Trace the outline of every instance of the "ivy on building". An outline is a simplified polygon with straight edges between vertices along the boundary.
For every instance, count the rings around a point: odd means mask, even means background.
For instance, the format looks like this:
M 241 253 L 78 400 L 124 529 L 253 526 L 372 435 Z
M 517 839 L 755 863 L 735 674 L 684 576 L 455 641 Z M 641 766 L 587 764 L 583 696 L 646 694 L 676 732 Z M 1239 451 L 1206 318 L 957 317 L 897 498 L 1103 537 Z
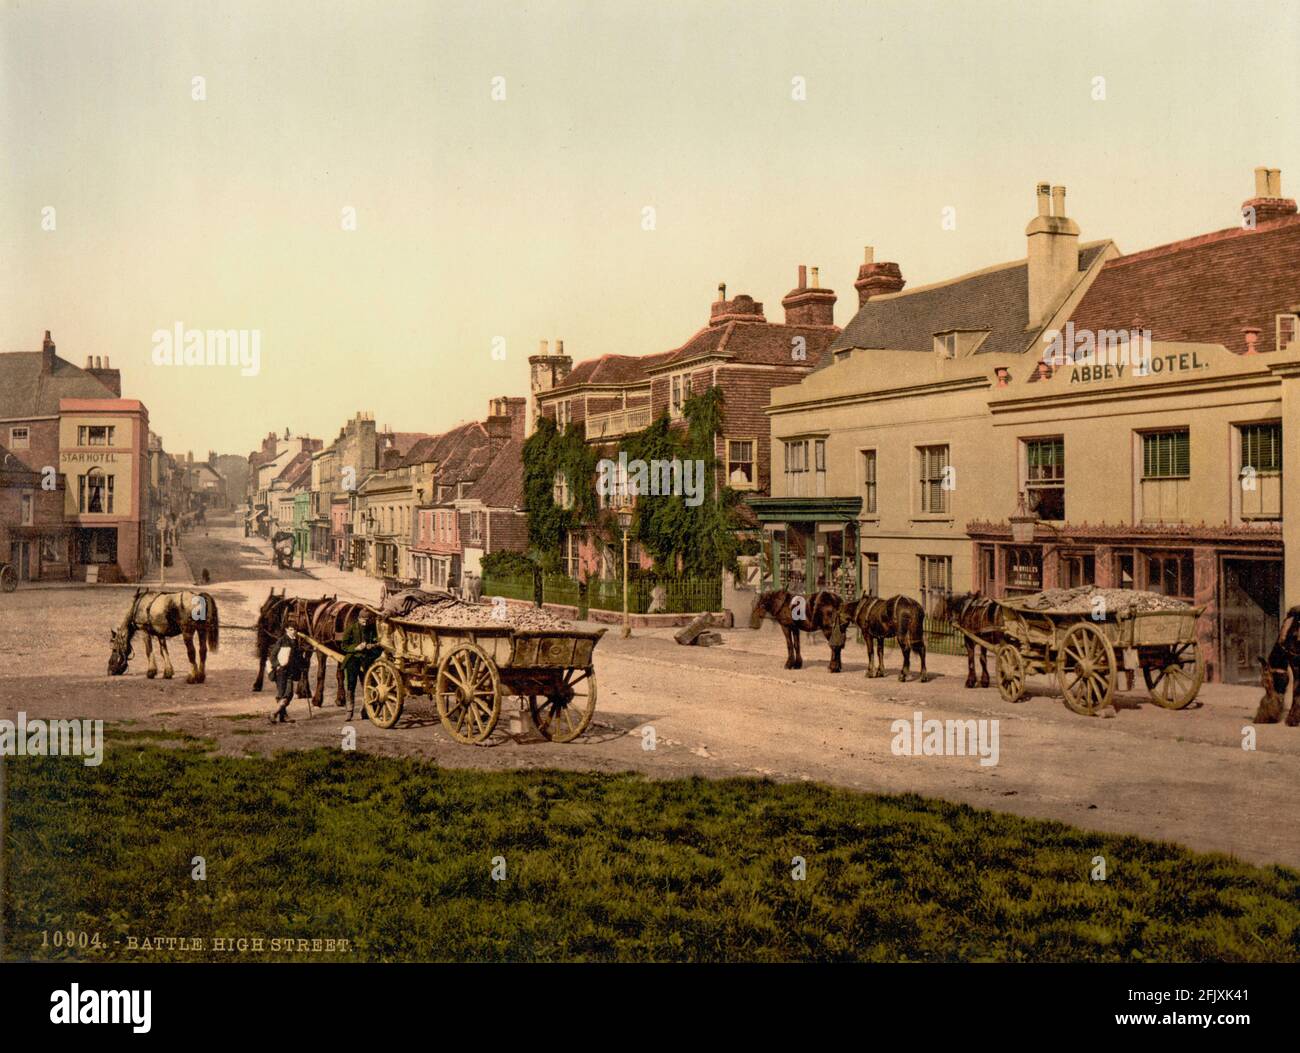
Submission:
M 665 413 L 640 432 L 627 435 L 612 454 L 625 452 L 629 461 L 695 461 L 703 466 L 702 501 L 693 507 L 680 495 L 638 498 L 630 535 L 652 559 L 657 575 L 712 578 L 723 569 L 735 569 L 739 547 L 737 510 L 742 495 L 728 487 L 717 485 L 719 461 L 715 445 L 722 428 L 723 396 L 721 388 L 714 387 L 688 398 L 682 409 L 687 428 L 674 428 Z M 584 525 L 594 527 L 598 542 L 621 563 L 621 532 L 614 512 L 600 509 L 595 487 L 601 451 L 586 444 L 581 427 L 573 424 L 561 434 L 551 419 L 543 417 L 524 446 L 525 509 L 528 515 L 530 544 L 535 557 L 549 570 L 559 567 L 565 534 Z M 554 500 L 557 473 L 562 472 L 567 482 L 570 508 L 563 508 Z

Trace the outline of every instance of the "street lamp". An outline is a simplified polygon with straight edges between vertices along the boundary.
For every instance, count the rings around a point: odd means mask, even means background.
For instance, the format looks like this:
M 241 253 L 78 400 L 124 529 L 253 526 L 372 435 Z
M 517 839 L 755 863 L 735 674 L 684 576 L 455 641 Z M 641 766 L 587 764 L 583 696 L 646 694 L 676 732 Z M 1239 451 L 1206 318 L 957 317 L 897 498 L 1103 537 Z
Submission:
M 631 636 L 628 601 L 629 567 L 629 531 L 632 520 L 632 513 L 630 509 L 625 508 L 618 511 L 618 518 L 622 533 L 623 555 L 623 613 L 622 638 L 627 639 Z

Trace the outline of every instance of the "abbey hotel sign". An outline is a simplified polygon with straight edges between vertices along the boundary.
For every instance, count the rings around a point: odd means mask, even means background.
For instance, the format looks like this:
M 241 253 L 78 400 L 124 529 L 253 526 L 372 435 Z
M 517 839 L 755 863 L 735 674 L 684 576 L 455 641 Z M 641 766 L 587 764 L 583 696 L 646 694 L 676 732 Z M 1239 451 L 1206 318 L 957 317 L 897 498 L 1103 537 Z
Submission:
M 1043 352 L 1043 362 L 1053 368 L 1070 367 L 1069 384 L 1105 382 L 1133 377 L 1140 378 L 1160 374 L 1193 371 L 1208 368 L 1209 364 L 1194 351 L 1159 355 L 1152 354 L 1152 331 L 1144 329 L 1092 331 L 1088 329 L 1076 329 L 1073 322 L 1068 321 L 1064 330 L 1049 330 L 1042 335 L 1046 345 Z

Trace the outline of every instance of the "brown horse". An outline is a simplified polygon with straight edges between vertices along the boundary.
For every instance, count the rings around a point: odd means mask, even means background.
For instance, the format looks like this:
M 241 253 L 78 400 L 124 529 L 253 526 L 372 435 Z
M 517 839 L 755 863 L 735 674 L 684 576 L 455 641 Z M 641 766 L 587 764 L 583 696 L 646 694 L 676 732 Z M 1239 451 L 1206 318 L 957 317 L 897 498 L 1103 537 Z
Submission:
M 318 607 L 331 601 L 331 597 L 310 600 L 298 597 L 288 598 L 285 589 L 277 596 L 273 586 L 259 611 L 254 636 L 255 653 L 258 660 L 258 671 L 252 690 L 259 693 L 263 688 L 265 672 L 269 659 L 271 650 L 283 634 L 285 628 L 291 625 L 300 633 L 310 633 L 312 616 Z M 308 698 L 311 694 L 308 663 L 304 665 L 304 671 L 295 688 L 295 697 Z
M 831 649 L 831 657 L 828 668 L 831 673 L 841 672 L 841 654 L 846 640 L 838 614 L 843 601 L 835 594 L 824 589 L 806 597 L 783 590 L 775 590 L 758 595 L 751 613 L 750 629 L 759 629 L 764 617 L 771 617 L 781 627 L 787 646 L 787 659 L 784 668 L 803 668 L 799 632 L 823 632 Z
M 316 607 L 311 616 L 310 627 L 306 631 L 315 641 L 336 651 L 340 650 L 341 642 L 348 628 L 359 619 L 360 613 L 368 608 L 365 604 L 333 600 Z M 312 705 L 319 707 L 323 705 L 324 680 L 328 655 L 318 649 L 317 654 L 318 659 L 316 685 L 311 697 Z M 344 671 L 342 663 L 336 663 L 337 685 L 335 704 L 343 707 L 345 694 Z M 350 706 L 347 719 L 352 719 L 354 710 Z
M 1267 659 L 1260 659 L 1262 669 L 1261 682 L 1265 693 L 1259 704 L 1254 720 L 1256 724 L 1276 723 L 1281 719 L 1289 685 L 1300 686 L 1300 605 L 1287 612 L 1278 636 Z M 1300 689 L 1293 692 L 1292 702 L 1285 723 L 1291 727 L 1300 726 Z
M 942 597 L 934 606 L 930 616 L 938 620 L 946 621 L 995 647 L 1006 641 L 1003 625 L 1003 610 L 1000 604 L 977 591 Z M 971 688 L 976 687 L 975 656 L 977 645 L 971 637 L 964 635 L 968 664 L 968 674 L 964 687 Z M 979 646 L 980 670 L 979 687 L 986 688 L 991 685 L 987 667 L 988 647 Z
M 132 640 L 136 632 L 143 632 L 149 665 L 146 676 L 152 679 L 158 675 L 151 642 L 157 638 L 164 665 L 163 679 L 172 679 L 174 672 L 166 645 L 167 637 L 183 636 L 191 668 L 187 684 L 204 683 L 206 675 L 206 658 L 209 649 L 217 651 L 219 642 L 219 616 L 216 602 L 208 592 L 161 592 L 138 589 L 120 626 L 110 633 L 111 651 L 107 670 L 109 675 L 123 675 L 133 654 Z M 197 634 L 199 642 L 199 655 L 196 663 L 194 638 Z
M 885 599 L 865 594 L 857 600 L 846 603 L 838 615 L 843 626 L 856 625 L 866 642 L 868 649 L 867 677 L 881 677 L 885 676 L 884 659 L 884 644 L 886 639 L 895 638 L 902 649 L 903 662 L 899 680 L 905 682 L 910 671 L 910 660 L 913 649 L 917 652 L 920 663 L 920 682 L 928 680 L 924 631 L 925 614 L 920 604 L 906 596 L 898 595 Z

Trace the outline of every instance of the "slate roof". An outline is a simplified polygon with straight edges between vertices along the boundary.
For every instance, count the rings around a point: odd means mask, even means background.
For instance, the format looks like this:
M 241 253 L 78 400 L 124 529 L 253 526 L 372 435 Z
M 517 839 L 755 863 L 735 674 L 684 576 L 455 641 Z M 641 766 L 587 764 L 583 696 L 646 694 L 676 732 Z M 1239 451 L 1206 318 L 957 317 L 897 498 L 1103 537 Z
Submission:
M 42 352 L 0 353 L 0 418 L 16 419 L 58 415 L 60 400 L 66 398 L 99 399 L 119 399 L 118 394 L 88 372 L 55 355 L 51 374 L 41 374 Z
M 1028 267 L 1026 259 L 988 268 L 953 280 L 868 300 L 831 345 L 831 352 L 847 348 L 879 349 L 933 352 L 935 334 L 956 329 L 991 331 L 976 353 L 1023 353 L 1030 345 L 1034 334 L 1028 332 Z M 1110 242 L 1081 244 L 1079 268 L 1082 274 Z M 817 367 L 829 364 L 829 354 Z
M 1221 344 L 1239 355 L 1246 350 L 1245 327 L 1259 327 L 1258 352 L 1275 351 L 1277 313 L 1295 311 L 1300 303 L 1300 214 L 1262 223 L 1255 229 L 1232 228 L 1111 259 L 1105 264 L 1071 316 L 1077 330 L 1129 330 L 1138 322 L 1152 333 L 1153 341 Z

